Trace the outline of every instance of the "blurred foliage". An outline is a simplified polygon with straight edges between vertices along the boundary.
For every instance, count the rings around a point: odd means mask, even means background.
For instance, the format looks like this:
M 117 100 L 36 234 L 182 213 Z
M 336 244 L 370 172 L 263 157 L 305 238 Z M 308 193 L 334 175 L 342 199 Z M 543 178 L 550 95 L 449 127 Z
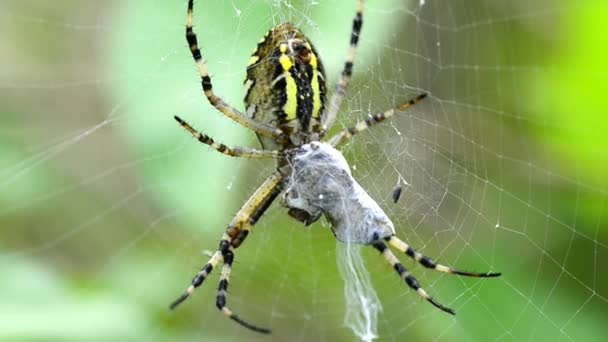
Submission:
M 591 182 L 601 185 L 606 185 L 605 172 L 608 162 L 608 137 L 605 133 L 608 129 L 607 111 L 603 99 L 608 81 L 608 71 L 606 67 L 608 59 L 608 29 L 604 21 L 608 14 L 608 3 L 600 0 L 589 2 L 584 6 L 574 8 L 563 20 L 563 24 L 556 28 L 555 34 L 559 41 L 553 56 L 547 61 L 551 68 L 538 76 L 531 84 L 530 93 L 539 97 L 530 103 L 537 114 L 549 125 L 539 133 L 549 148 L 556 150 L 555 154 L 562 157 L 566 169 L 570 169 L 569 173 L 582 175 L 585 182 Z
M 602 322 L 608 311 L 608 279 L 601 262 L 608 257 L 606 170 L 608 163 L 608 122 L 603 104 L 607 75 L 608 4 L 601 0 L 549 2 L 427 1 L 425 5 L 395 1 L 367 1 L 362 39 L 352 84 L 338 126 L 346 125 L 424 90 L 432 95 L 425 103 L 343 148 L 357 178 L 390 214 L 402 236 L 425 253 L 460 267 L 499 270 L 505 275 L 499 280 L 479 281 L 434 274 L 406 262 L 427 290 L 459 313 L 455 318 L 442 315 L 405 288 L 372 249 L 362 251 L 384 309 L 379 324 L 382 340 L 567 340 L 602 341 L 605 335 Z M 272 169 L 272 163 L 229 159 L 195 143 L 171 119 L 176 113 L 225 144 L 258 146 L 254 135 L 213 111 L 202 96 L 198 77 L 182 35 L 186 4 L 164 1 L 54 2 L 9 0 L 0 4 L 0 115 L 0 265 L 0 340 L 267 340 L 224 319 L 214 306 L 217 273 L 176 313 L 166 308 L 206 259 L 201 251 L 214 248 L 223 228 L 246 198 Z M 275 204 L 237 254 L 228 302 L 236 312 L 260 325 L 273 327 L 276 340 L 353 340 L 350 331 L 343 327 L 343 283 L 336 271 L 335 240 L 321 223 L 304 229 Z M 353 4 L 346 1 L 199 1 L 195 16 L 196 28 L 217 92 L 240 109 L 244 67 L 257 40 L 273 25 L 287 19 L 301 26 L 320 51 L 331 81 L 338 75 L 347 45 Z M 398 206 L 390 205 L 390 192 L 399 176 L 409 181 Z

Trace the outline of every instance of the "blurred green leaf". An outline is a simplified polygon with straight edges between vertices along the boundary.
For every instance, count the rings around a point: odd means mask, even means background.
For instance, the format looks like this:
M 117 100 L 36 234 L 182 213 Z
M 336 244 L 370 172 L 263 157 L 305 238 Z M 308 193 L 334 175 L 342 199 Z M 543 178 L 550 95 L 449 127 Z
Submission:
M 549 63 L 547 71 L 539 74 L 531 85 L 530 94 L 535 97 L 532 101 L 535 110 L 548 125 L 542 129 L 544 142 L 563 158 L 563 166 L 574 177 L 583 176 L 587 181 L 606 186 L 608 160 L 608 112 L 605 99 L 608 82 L 608 27 L 605 22 L 608 15 L 608 2 L 602 0 L 581 2 L 562 14 L 563 23 L 555 28 L 554 39 L 558 42 L 554 58 Z

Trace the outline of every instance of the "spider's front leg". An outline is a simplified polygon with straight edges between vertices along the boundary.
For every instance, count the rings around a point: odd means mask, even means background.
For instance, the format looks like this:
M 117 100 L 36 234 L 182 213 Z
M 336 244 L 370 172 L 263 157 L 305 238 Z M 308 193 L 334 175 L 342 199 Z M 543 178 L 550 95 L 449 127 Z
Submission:
M 197 287 L 201 285 L 214 268 L 223 260 L 223 265 L 220 278 L 216 300 L 216 306 L 224 315 L 245 327 L 252 330 L 263 333 L 270 333 L 269 329 L 258 327 L 243 320 L 231 311 L 226 305 L 226 297 L 231 269 L 234 258 L 234 249 L 238 248 L 246 238 L 251 228 L 263 214 L 270 205 L 276 198 L 280 192 L 283 175 L 278 172 L 274 172 L 255 192 L 245 203 L 240 209 L 226 229 L 219 244 L 218 250 L 213 254 L 209 260 L 193 278 L 190 286 L 170 305 L 170 309 L 174 309 L 191 295 Z
M 389 243 L 389 245 L 405 254 L 426 268 L 433 269 L 440 272 L 463 276 L 483 278 L 496 277 L 500 276 L 501 272 L 484 272 L 480 273 L 457 270 L 457 269 L 437 263 L 429 257 L 428 257 L 413 249 L 409 244 L 395 236 L 391 236 L 384 239 Z
M 401 279 L 403 279 L 406 283 L 412 290 L 416 291 L 419 296 L 431 303 L 431 304 L 445 312 L 455 315 L 455 311 L 447 307 L 438 302 L 434 299 L 420 286 L 418 282 L 405 268 L 399 261 L 396 257 L 387 247 L 382 241 L 376 241 L 371 245 L 380 252 L 386 260 L 393 268 L 397 273 Z
M 480 273 L 470 272 L 457 270 L 451 267 L 436 263 L 430 258 L 416 251 L 404 241 L 393 235 L 383 239 L 391 246 L 402 252 L 419 263 L 423 266 L 441 272 L 464 276 L 485 278 L 494 277 L 499 277 L 501 273 L 488 272 Z M 396 257 L 380 239 L 371 244 L 374 248 L 378 250 L 397 273 L 406 283 L 410 288 L 417 292 L 419 296 L 428 301 L 433 305 L 443 311 L 454 315 L 455 311 L 438 302 L 434 299 L 422 288 L 416 280 L 399 261 Z

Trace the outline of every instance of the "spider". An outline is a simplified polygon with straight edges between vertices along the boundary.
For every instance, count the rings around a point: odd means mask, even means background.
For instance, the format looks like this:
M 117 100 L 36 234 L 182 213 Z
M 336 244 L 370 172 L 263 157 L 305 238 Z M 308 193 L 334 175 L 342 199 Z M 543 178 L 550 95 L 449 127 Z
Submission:
M 474 273 L 461 271 L 439 264 L 418 252 L 396 236 L 393 224 L 378 205 L 352 177 L 348 165 L 341 154 L 335 147 L 363 131 L 414 105 L 425 98 L 427 94 L 422 94 L 392 109 L 373 115 L 321 143 L 335 119 L 351 76 L 362 25 L 363 1 L 358 0 L 350 38 L 350 43 L 341 75 L 330 99 L 326 100 L 325 70 L 317 52 L 306 36 L 291 23 L 282 23 L 268 31 L 258 43 L 249 61 L 244 86 L 245 114 L 216 96 L 193 29 L 193 0 L 189 0 L 186 19 L 186 39 L 200 75 L 203 92 L 210 104 L 223 114 L 256 133 L 263 149 L 229 147 L 196 130 L 176 115 L 175 120 L 200 142 L 225 155 L 248 158 L 271 158 L 277 160 L 277 168 L 257 189 L 243 205 L 226 228 L 218 247 L 181 295 L 169 307 L 174 309 L 191 295 L 221 262 L 222 266 L 215 304 L 224 315 L 243 326 L 254 331 L 268 334 L 271 330 L 248 323 L 227 307 L 226 298 L 235 250 L 244 242 L 252 228 L 275 199 L 281 194 L 289 215 L 306 225 L 310 225 L 324 215 L 330 223 L 335 237 L 340 241 L 370 245 L 377 249 L 405 283 L 421 297 L 445 312 L 454 314 L 453 310 L 439 303 L 425 291 L 388 248 L 387 244 L 427 268 L 446 273 L 474 277 L 497 277 L 500 273 Z

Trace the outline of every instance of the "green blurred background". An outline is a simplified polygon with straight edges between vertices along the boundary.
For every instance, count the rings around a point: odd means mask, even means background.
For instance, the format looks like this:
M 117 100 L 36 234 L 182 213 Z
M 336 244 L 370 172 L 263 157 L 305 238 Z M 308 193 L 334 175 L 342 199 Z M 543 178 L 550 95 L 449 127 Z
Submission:
M 425 90 L 431 97 L 386 125 L 362 135 L 342 149 L 358 179 L 394 220 L 400 235 L 429 256 L 463 269 L 503 271 L 500 279 L 482 280 L 457 278 L 428 271 L 402 258 L 428 292 L 459 313 L 454 317 L 443 314 L 408 290 L 372 249 L 362 252 L 383 307 L 378 326 L 381 340 L 502 341 L 604 340 L 608 310 L 608 258 L 607 120 L 603 97 L 608 89 L 608 3 L 604 1 L 371 1 L 366 2 L 364 26 L 353 79 L 336 130 Z M 230 159 L 199 145 L 179 128 L 171 117 L 176 113 L 226 144 L 258 146 L 254 135 L 214 111 L 201 95 L 199 80 L 184 40 L 185 1 L 5 1 L 0 6 L 0 340 L 268 340 L 225 319 L 214 307 L 217 273 L 176 312 L 168 312 L 166 305 L 180 293 L 206 258 L 202 251 L 214 249 L 224 228 L 241 204 L 272 169 L 272 162 Z M 336 241 L 323 223 L 304 229 L 275 203 L 237 254 L 228 301 L 232 309 L 252 322 L 273 328 L 272 340 L 354 340 L 352 333 L 343 326 L 344 308 L 343 282 L 336 269 Z M 346 50 L 355 1 L 197 1 L 195 10 L 196 30 L 218 93 L 241 109 L 244 67 L 255 44 L 271 26 L 287 20 L 296 23 L 318 47 L 333 86 Z M 391 191 L 400 179 L 408 183 L 397 206 L 390 201 Z

